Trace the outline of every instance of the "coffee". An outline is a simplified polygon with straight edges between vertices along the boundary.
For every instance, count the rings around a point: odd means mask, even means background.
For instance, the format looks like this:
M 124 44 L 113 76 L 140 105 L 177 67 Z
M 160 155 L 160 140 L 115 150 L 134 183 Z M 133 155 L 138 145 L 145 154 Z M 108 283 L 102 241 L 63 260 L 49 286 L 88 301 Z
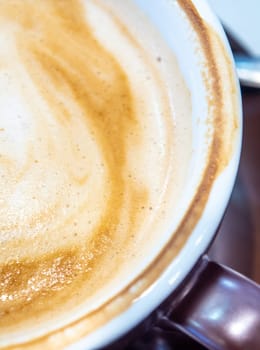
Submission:
M 183 189 L 191 153 L 191 99 L 175 58 L 154 27 L 136 7 L 132 1 L 99 0 L 81 1 L 41 0 L 12 0 L 0 2 L 0 103 L 1 107 L 0 128 L 0 171 L 1 175 L 0 212 L 0 347 L 23 343 L 46 335 L 79 319 L 99 308 L 126 286 L 155 258 L 169 237 L 169 227 Z

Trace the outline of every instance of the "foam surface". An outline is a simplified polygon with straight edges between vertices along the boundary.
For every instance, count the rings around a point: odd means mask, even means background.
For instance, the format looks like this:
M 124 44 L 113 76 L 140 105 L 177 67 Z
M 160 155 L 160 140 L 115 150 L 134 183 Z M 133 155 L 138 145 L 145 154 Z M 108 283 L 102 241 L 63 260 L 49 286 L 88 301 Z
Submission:
M 156 31 L 134 7 L 131 1 L 71 1 L 69 7 L 63 0 L 0 1 L 0 179 L 0 345 L 24 341 L 65 325 L 99 306 L 125 286 L 154 258 L 168 238 L 164 236 L 181 194 L 191 151 L 191 132 L 190 128 L 191 108 L 190 96 L 179 71 L 177 63 Z

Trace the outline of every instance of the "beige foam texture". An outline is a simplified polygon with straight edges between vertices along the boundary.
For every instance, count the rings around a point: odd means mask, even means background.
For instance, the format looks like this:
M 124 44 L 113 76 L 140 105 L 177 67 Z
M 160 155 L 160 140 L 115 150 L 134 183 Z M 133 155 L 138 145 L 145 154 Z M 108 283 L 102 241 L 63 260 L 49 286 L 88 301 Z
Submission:
M 156 255 L 168 238 L 161 233 L 166 231 L 177 206 L 187 172 L 187 167 L 191 151 L 191 106 L 190 97 L 175 60 L 155 30 L 134 7 L 130 1 L 73 1 L 68 8 L 63 1 L 40 0 L 36 2 L 31 0 L 0 2 L 0 109 L 0 181 L 0 344 L 5 345 L 13 341 L 27 340 L 69 323 L 98 307 L 128 284 Z

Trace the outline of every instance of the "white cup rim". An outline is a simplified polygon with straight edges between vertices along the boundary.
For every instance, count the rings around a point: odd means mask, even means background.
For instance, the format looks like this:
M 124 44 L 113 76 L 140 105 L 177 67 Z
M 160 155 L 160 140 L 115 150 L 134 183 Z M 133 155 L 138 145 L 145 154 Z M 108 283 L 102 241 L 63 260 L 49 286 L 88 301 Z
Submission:
M 225 210 L 233 188 L 238 168 L 241 150 L 242 138 L 242 114 L 240 90 L 231 51 L 221 25 L 208 6 L 206 0 L 132 0 L 147 13 L 158 26 L 163 26 L 166 34 L 172 19 L 171 14 L 180 20 L 180 31 L 185 37 L 180 48 L 172 47 L 191 93 L 195 111 L 199 106 L 197 96 L 203 95 L 205 120 L 202 135 L 206 129 L 207 112 L 215 123 L 207 144 L 205 154 L 201 151 L 201 159 L 203 158 L 203 176 L 196 175 L 197 182 L 192 191 L 192 195 L 187 194 L 183 201 L 183 214 L 178 222 L 173 225 L 174 229 L 172 237 L 149 266 L 143 271 L 121 292 L 91 314 L 77 321 L 38 339 L 32 340 L 33 346 L 40 348 L 45 347 L 58 348 L 73 343 L 71 348 L 75 350 L 97 349 L 108 345 L 130 331 L 156 309 L 181 283 L 207 249 L 212 241 Z M 86 330 L 92 318 L 97 325 L 96 330 Z M 183 58 L 186 52 L 193 52 L 191 61 Z M 195 37 L 186 32 L 185 27 L 194 30 Z M 172 252 L 171 247 L 178 245 L 178 254 Z M 24 343 L 21 347 L 26 349 L 28 344 Z M 162 7 L 162 12 L 158 11 L 158 7 Z M 201 50 L 195 50 L 197 44 Z M 208 88 L 212 93 L 207 95 Z M 196 162 L 202 162 L 195 157 Z M 215 150 L 217 155 L 212 157 Z M 197 136 L 204 140 L 204 136 Z M 75 343 L 76 338 L 81 339 Z M 199 82 L 195 79 L 199 76 Z
M 230 66 L 230 75 L 229 79 L 233 79 L 236 98 L 235 102 L 237 110 L 236 118 L 238 126 L 237 127 L 235 144 L 233 153 L 224 169 L 212 188 L 210 192 L 210 197 L 203 211 L 203 214 L 185 245 L 178 255 L 169 265 L 156 281 L 137 298 L 134 301 L 124 312 L 90 335 L 73 345 L 73 349 L 79 350 L 89 348 L 99 348 L 109 344 L 131 330 L 144 319 L 157 307 L 177 288 L 194 266 L 201 256 L 206 250 L 212 241 L 225 210 L 232 191 L 238 167 L 240 157 L 242 138 L 242 112 L 240 91 L 238 81 L 236 77 L 232 54 L 223 30 L 218 20 L 212 12 L 205 0 L 184 0 L 183 3 L 190 5 L 198 11 L 200 19 L 206 22 L 218 37 L 222 43 L 227 61 L 225 64 Z

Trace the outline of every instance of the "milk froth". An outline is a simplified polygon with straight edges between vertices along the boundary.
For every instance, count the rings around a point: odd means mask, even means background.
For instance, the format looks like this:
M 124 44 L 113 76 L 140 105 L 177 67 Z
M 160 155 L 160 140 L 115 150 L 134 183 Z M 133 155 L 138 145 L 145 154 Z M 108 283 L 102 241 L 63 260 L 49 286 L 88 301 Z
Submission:
M 169 237 L 163 235 L 177 207 L 184 183 L 191 151 L 191 105 L 189 92 L 184 83 L 176 61 L 156 30 L 135 7 L 131 1 L 71 1 L 69 6 L 63 1 L 46 0 L 36 1 L 29 0 L 21 1 L 0 1 L 0 175 L 1 179 L 0 202 L 0 345 L 4 346 L 29 340 L 69 324 L 100 306 L 124 287 L 153 260 Z

